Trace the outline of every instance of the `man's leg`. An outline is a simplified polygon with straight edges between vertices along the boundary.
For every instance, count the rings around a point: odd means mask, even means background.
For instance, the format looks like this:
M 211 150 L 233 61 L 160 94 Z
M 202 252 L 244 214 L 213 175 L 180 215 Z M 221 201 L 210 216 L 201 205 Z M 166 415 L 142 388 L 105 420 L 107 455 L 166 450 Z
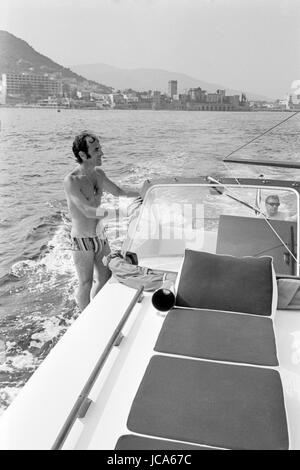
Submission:
M 94 257 L 95 253 L 92 251 L 81 251 L 73 251 L 73 258 L 77 273 L 78 277 L 79 283 L 78 289 L 76 295 L 76 301 L 81 311 L 89 304 L 90 300 L 90 295 L 93 282 L 93 277 Z
M 94 280 L 91 293 L 91 297 L 94 298 L 95 296 L 110 278 L 111 276 L 111 272 L 109 268 L 103 264 L 102 260 L 104 256 L 106 256 L 111 252 L 107 239 L 102 239 L 101 241 L 102 245 L 102 249 L 95 253 L 94 266 Z

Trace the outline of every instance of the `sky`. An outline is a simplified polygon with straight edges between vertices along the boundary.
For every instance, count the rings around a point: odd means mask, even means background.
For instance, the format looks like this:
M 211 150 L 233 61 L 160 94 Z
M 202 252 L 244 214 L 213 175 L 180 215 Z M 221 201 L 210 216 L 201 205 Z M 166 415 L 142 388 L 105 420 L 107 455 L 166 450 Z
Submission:
M 0 29 L 5 30 L 26 41 L 36 50 L 62 65 L 67 66 L 82 64 L 103 63 L 124 68 L 158 68 L 175 72 L 185 73 L 198 79 L 275 98 L 283 98 L 290 90 L 293 82 L 300 79 L 300 0 L 0 0 Z

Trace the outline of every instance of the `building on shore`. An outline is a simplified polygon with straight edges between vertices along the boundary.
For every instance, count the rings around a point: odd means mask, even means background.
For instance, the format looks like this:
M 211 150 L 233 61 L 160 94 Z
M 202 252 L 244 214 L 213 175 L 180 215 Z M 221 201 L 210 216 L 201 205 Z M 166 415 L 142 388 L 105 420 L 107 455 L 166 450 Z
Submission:
M 48 98 L 44 98 L 37 101 L 36 104 L 37 107 L 54 108 L 70 108 L 71 106 L 70 99 L 68 98 L 63 97 L 59 98 L 49 97 Z
M 1 104 L 8 104 L 22 101 L 28 101 L 41 99 L 45 98 L 62 96 L 62 85 L 61 80 L 57 80 L 47 75 L 38 75 L 26 73 L 19 74 L 17 73 L 10 72 L 8 73 L 3 73 L 2 76 L 1 87 L 0 92 L 1 96 L 0 100 Z
M 206 102 L 207 100 L 207 92 L 199 87 L 195 88 L 190 88 L 187 93 L 188 96 L 190 101 L 193 102 Z
M 290 105 L 290 109 L 292 110 L 296 110 L 296 111 L 300 110 L 300 80 L 294 80 L 291 87 L 290 94 L 290 101 L 289 99 Z
M 288 93 L 281 99 L 277 99 L 273 101 L 258 100 L 256 101 L 250 101 L 250 109 L 253 111 L 296 111 L 300 110 L 300 93 L 298 101 L 296 96 L 291 95 L 293 94 Z
M 161 108 L 161 92 L 156 90 L 152 92 L 154 93 L 153 94 L 152 109 L 157 109 L 157 110 Z
M 175 109 L 183 109 L 197 111 L 226 111 L 249 110 L 249 104 L 244 94 L 240 97 L 239 95 L 226 95 L 226 90 L 219 89 L 212 93 L 197 87 L 199 88 L 190 88 L 184 95 L 178 95 L 181 104 L 181 108 L 175 103 Z
M 170 80 L 168 83 L 168 96 L 172 98 L 170 99 L 173 99 L 174 95 L 177 95 L 177 81 L 175 80 Z
M 256 104 L 250 107 L 245 95 L 226 95 L 226 90 L 217 89 L 214 93 L 201 89 L 201 87 L 191 88 L 180 94 L 177 93 L 178 84 L 176 80 L 169 80 L 168 85 L 168 92 L 163 94 L 160 90 L 136 91 L 130 88 L 129 89 L 106 92 L 89 87 L 86 82 L 78 83 L 74 81 L 64 82 L 56 77 L 49 77 L 47 74 L 43 75 L 4 73 L 0 85 L 0 105 L 35 105 L 41 107 L 53 107 L 57 106 L 81 109 L 139 109 L 197 111 L 243 111 L 256 110 Z

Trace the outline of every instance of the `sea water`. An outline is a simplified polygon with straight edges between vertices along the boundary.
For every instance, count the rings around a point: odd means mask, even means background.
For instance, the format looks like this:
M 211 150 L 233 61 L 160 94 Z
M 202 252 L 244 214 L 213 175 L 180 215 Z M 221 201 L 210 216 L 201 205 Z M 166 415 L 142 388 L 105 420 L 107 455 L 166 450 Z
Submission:
M 70 222 L 62 183 L 64 176 L 76 166 L 71 149 L 74 136 L 87 128 L 99 135 L 104 153 L 103 168 L 107 175 L 119 185 L 140 188 L 146 179 L 180 176 L 223 176 L 256 177 L 262 173 L 268 178 L 300 179 L 300 170 L 283 169 L 222 163 L 223 157 L 287 117 L 288 113 L 254 112 L 116 111 L 61 110 L 59 114 L 56 109 L 32 109 L 0 108 L 0 336 L 6 349 L 0 364 L 0 413 L 5 409 L 61 336 L 80 313 L 73 298 L 77 283 L 69 242 Z M 243 158 L 300 161 L 299 114 L 238 152 L 236 156 Z M 127 224 L 125 217 L 120 227 L 116 227 L 113 219 L 108 221 L 107 234 L 112 248 L 119 248 L 126 233 Z M 115 208 L 119 202 L 112 195 L 105 195 L 103 201 L 105 208 Z M 125 210 L 129 201 L 121 200 L 121 205 Z

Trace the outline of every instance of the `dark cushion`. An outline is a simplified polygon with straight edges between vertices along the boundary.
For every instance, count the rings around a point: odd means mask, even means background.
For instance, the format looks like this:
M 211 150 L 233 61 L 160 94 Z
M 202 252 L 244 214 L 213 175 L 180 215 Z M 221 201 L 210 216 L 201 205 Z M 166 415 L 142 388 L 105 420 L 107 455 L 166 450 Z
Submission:
M 184 309 L 176 308 L 169 312 L 164 322 L 154 349 L 160 352 L 207 359 L 270 366 L 278 366 L 275 338 L 273 328 L 273 319 L 261 316 L 195 309 Z
M 240 258 L 228 255 L 219 255 L 191 250 L 186 250 L 177 288 L 176 306 L 238 312 L 269 316 L 272 312 L 273 287 L 272 257 L 246 257 Z
M 130 435 L 124 435 L 119 438 L 115 447 L 115 450 L 215 450 L 211 447 L 198 446 L 175 441 L 166 440 L 147 438 L 142 436 Z
M 153 356 L 150 361 L 132 405 L 127 423 L 128 430 L 145 435 L 228 449 L 286 450 L 290 447 L 282 386 L 278 371 L 250 366 L 245 366 L 163 356 Z

